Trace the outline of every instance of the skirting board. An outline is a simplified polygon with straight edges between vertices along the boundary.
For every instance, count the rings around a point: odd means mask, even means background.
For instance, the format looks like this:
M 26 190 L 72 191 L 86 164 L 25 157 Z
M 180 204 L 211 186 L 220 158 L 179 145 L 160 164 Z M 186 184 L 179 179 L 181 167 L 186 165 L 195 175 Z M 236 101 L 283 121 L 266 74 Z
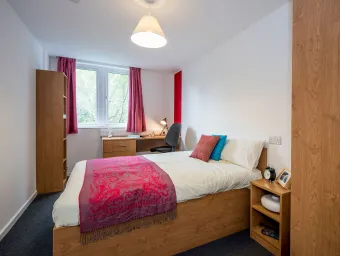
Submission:
M 37 191 L 35 191 L 31 196 L 21 207 L 10 220 L 0 232 L 0 241 L 1 241 L 14 225 L 24 212 L 33 201 L 37 195 Z

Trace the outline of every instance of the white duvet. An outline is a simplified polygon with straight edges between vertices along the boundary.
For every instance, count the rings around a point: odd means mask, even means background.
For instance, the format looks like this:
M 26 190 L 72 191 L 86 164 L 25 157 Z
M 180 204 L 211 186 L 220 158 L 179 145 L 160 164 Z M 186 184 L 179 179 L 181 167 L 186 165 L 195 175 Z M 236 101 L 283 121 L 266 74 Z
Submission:
M 242 167 L 223 161 L 209 161 L 208 163 L 189 157 L 191 151 L 178 152 L 162 154 L 144 155 L 147 158 L 154 162 L 168 174 L 172 180 L 175 186 L 178 203 L 185 201 L 202 197 L 207 195 L 234 189 L 241 189 L 249 186 L 251 180 L 261 179 L 261 172 L 257 170 L 248 170 Z M 78 198 L 83 182 L 86 164 L 86 161 L 81 161 L 76 164 L 72 172 L 64 191 L 54 205 L 52 216 L 56 227 L 65 226 L 75 226 L 79 225 L 79 211 Z

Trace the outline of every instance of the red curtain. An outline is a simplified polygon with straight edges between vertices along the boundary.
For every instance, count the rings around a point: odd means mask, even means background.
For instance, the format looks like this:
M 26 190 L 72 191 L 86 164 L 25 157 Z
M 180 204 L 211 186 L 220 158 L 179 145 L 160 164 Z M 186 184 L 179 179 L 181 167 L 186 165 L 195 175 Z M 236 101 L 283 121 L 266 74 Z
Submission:
M 174 75 L 174 122 L 177 123 L 181 123 L 182 121 L 182 71 L 179 72 Z
M 143 100 L 142 90 L 141 75 L 141 68 L 134 68 L 130 67 L 130 73 L 129 80 L 130 78 L 129 87 L 129 96 L 128 115 L 127 132 L 140 133 L 146 131 L 146 126 L 144 109 Z
M 66 130 L 67 134 L 74 134 L 78 133 L 77 113 L 76 104 L 76 61 L 77 60 L 68 58 L 62 57 L 58 57 L 58 66 L 57 71 L 59 72 L 63 72 L 67 77 L 67 98 L 66 102 L 67 104 L 66 115 L 67 113 Z

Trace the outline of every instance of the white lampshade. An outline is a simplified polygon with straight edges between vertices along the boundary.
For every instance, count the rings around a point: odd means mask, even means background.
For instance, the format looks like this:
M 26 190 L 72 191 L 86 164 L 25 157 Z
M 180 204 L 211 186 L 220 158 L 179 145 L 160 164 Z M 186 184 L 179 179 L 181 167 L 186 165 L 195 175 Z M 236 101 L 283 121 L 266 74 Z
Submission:
M 142 18 L 135 29 L 131 37 L 132 42 L 142 47 L 151 48 L 159 48 L 164 47 L 167 43 L 167 41 L 159 23 L 156 18 L 150 15 L 147 15 L 142 17 Z

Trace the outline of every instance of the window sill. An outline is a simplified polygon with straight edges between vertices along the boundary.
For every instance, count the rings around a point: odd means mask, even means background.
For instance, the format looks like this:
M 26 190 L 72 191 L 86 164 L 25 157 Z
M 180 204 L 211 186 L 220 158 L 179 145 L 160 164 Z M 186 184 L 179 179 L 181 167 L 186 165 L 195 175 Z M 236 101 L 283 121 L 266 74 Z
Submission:
M 78 125 L 78 129 L 111 129 L 113 130 L 120 129 L 118 130 L 125 129 L 127 128 L 126 124 L 124 127 L 124 125 L 120 126 L 106 126 L 92 125 L 94 126 L 88 125 Z

